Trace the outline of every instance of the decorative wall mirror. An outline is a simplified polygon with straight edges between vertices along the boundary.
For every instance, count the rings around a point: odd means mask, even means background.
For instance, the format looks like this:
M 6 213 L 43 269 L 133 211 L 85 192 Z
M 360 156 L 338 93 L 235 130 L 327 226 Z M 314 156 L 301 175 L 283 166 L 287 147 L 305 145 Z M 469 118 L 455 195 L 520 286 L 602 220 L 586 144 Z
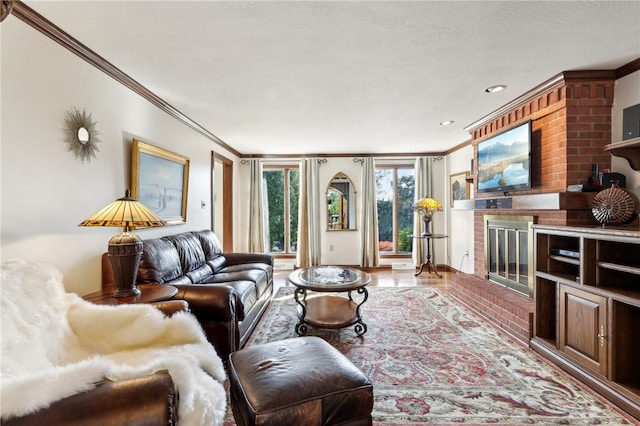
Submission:
M 72 111 L 67 111 L 65 121 L 65 141 L 68 146 L 67 151 L 72 152 L 75 158 L 80 160 L 84 163 L 89 163 L 92 158 L 96 159 L 96 152 L 100 151 L 97 145 L 101 140 L 96 136 L 100 133 L 96 129 L 96 122 L 92 122 L 92 114 L 87 114 L 84 109 L 81 113 L 77 108 Z
M 344 230 L 356 230 L 356 194 L 355 187 L 349 177 L 345 174 L 341 172 L 332 177 L 327 188 L 327 230 L 333 231 Z

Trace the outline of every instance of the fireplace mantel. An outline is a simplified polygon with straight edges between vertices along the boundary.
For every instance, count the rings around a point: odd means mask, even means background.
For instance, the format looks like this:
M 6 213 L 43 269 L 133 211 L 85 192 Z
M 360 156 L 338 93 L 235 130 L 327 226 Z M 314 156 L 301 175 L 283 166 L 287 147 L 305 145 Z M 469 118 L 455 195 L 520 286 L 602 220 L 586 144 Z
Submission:
M 519 195 L 482 198 L 477 198 L 473 200 L 466 200 L 474 203 L 466 203 L 467 209 L 492 211 L 501 209 L 534 211 L 543 210 L 591 210 L 593 197 L 595 196 L 596 192 L 558 192 L 554 193 L 527 194 Z M 465 204 L 461 204 L 459 208 L 464 209 Z

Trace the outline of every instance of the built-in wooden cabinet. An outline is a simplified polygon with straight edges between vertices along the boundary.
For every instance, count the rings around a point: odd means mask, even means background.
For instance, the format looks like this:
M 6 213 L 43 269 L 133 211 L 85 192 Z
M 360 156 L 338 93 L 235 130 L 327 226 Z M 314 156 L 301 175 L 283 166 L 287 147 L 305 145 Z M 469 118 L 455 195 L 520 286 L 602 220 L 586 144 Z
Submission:
M 530 343 L 531 347 L 640 420 L 640 229 L 587 228 L 539 225 L 534 225 L 535 286 L 534 291 L 535 308 L 533 336 Z
M 607 365 L 606 356 L 607 298 L 590 292 L 577 289 L 573 287 L 559 284 L 559 298 L 560 304 L 558 349 L 578 362 L 605 376 Z

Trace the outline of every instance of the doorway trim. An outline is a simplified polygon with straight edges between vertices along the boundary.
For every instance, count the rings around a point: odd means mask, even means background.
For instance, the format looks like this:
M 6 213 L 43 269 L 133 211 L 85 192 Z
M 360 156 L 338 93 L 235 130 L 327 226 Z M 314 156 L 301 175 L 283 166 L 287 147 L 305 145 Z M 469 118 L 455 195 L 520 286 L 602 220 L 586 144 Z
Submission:
M 222 221 L 222 233 L 221 238 L 223 247 L 221 248 L 226 252 L 232 252 L 234 247 L 233 240 L 233 168 L 233 161 L 230 159 L 212 150 L 211 167 L 211 178 L 212 182 L 211 189 L 211 228 L 216 230 L 216 217 L 215 212 L 216 202 L 222 202 L 223 217 L 217 219 Z M 222 194 L 216 194 L 215 175 L 217 163 L 222 165 Z

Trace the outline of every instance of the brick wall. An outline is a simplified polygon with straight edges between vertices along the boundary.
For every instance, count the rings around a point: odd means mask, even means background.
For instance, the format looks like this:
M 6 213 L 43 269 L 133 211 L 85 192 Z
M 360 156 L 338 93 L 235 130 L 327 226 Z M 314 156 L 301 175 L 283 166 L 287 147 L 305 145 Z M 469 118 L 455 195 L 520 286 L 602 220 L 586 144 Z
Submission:
M 532 147 L 531 160 L 532 188 L 517 194 L 526 194 L 565 192 L 568 185 L 577 184 L 587 184 L 591 171 L 592 163 L 598 163 L 600 170 L 611 167 L 611 156 L 602 149 L 611 142 L 611 109 L 614 93 L 615 73 L 610 71 L 565 72 L 520 98 L 499 113 L 489 116 L 471 129 L 475 157 L 478 142 L 502 132 L 527 120 L 532 120 Z M 538 223 L 558 225 L 585 225 L 595 223 L 590 210 L 548 210 L 532 211 L 490 210 L 491 215 L 533 215 Z M 474 213 L 474 252 L 475 256 L 474 273 L 480 277 L 485 277 L 484 248 L 484 211 L 479 210 Z M 474 198 L 490 198 L 496 195 L 475 192 Z
M 592 163 L 598 163 L 600 170 L 611 167 L 611 156 L 602 149 L 611 142 L 611 109 L 614 93 L 615 73 L 610 71 L 565 72 L 538 87 L 503 108 L 481 120 L 470 128 L 475 157 L 478 142 L 517 125 L 527 120 L 532 120 L 532 152 L 531 160 L 532 188 L 517 194 L 554 193 L 565 192 L 568 185 L 588 183 Z M 509 210 L 493 209 L 489 212 L 480 210 L 474 211 L 474 275 L 456 274 L 452 288 L 453 295 L 468 306 L 493 323 L 521 341 L 528 342 L 532 326 L 533 300 L 488 282 L 485 277 L 484 230 L 484 215 L 532 215 L 537 223 L 560 225 L 583 225 L 595 223 L 590 210 Z M 474 198 L 493 198 L 497 195 L 475 192 Z
M 533 300 L 514 292 L 492 284 L 473 275 L 461 274 L 452 275 L 452 283 L 451 292 L 452 296 L 521 343 L 528 344 L 533 332 Z
M 567 185 L 584 183 L 591 172 L 591 165 L 597 162 L 601 170 L 611 167 L 611 155 L 603 150 L 604 146 L 611 142 L 611 115 L 613 100 L 615 80 L 602 80 L 600 81 L 576 82 L 568 83 L 566 89 L 567 100 L 566 105 L 566 129 L 567 151 L 566 161 L 567 165 Z

